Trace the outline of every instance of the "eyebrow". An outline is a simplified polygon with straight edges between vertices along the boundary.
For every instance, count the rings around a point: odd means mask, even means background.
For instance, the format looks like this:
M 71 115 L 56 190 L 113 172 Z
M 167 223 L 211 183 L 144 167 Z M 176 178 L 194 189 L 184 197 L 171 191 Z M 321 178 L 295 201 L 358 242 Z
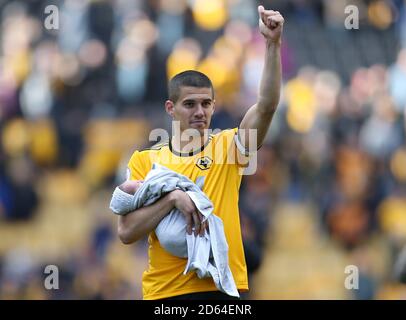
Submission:
M 201 99 L 186 99 L 181 102 L 183 103 L 188 103 L 192 102 L 193 103 Z M 213 100 L 209 98 L 205 99 L 203 99 L 203 102 L 212 102 Z

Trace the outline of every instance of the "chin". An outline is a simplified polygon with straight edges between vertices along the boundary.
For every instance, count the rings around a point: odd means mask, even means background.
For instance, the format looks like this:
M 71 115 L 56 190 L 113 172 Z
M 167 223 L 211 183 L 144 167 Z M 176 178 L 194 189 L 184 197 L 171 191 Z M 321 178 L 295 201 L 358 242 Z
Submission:
M 204 124 L 193 124 L 189 127 L 192 129 L 198 130 L 197 131 L 201 134 L 199 135 L 203 135 L 205 130 L 207 130 L 206 124 L 202 125 Z

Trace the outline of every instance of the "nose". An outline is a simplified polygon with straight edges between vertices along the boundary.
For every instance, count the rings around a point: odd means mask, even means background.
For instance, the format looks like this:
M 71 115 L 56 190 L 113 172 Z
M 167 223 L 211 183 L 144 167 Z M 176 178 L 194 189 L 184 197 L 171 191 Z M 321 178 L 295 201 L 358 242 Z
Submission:
M 204 112 L 203 107 L 201 104 L 198 104 L 196 110 L 196 111 L 194 115 L 197 118 L 202 118 L 204 116 Z

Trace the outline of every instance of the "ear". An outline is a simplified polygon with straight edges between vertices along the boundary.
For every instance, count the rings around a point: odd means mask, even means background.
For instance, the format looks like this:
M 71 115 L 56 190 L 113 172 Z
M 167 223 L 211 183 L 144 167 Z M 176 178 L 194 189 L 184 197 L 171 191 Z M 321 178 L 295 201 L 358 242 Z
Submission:
M 174 107 L 175 107 L 173 102 L 170 100 L 166 100 L 165 105 L 165 109 L 168 114 L 173 118 L 174 116 Z
M 214 114 L 216 106 L 216 102 L 214 99 L 213 102 L 212 114 Z

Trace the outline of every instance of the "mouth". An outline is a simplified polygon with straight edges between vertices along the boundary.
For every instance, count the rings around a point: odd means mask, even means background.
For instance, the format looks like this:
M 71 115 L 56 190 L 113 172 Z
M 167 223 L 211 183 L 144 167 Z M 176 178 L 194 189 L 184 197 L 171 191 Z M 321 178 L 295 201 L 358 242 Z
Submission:
M 196 121 L 191 121 L 190 124 L 191 124 L 206 125 L 206 121 L 202 120 L 194 120 Z

